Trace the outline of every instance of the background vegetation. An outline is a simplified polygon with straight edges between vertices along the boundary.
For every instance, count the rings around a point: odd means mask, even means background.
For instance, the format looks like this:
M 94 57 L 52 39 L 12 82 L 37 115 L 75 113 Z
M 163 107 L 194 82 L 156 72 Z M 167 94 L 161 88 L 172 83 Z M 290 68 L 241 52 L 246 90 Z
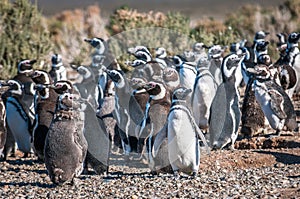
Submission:
M 91 47 L 82 40 L 88 38 L 96 36 L 108 39 L 112 51 L 120 62 L 123 69 L 127 70 L 131 70 L 131 68 L 122 63 L 126 60 L 131 58 L 126 54 L 127 48 L 138 44 L 147 46 L 153 51 L 155 47 L 163 46 L 172 54 L 176 54 L 190 48 L 193 42 L 198 41 L 210 45 L 214 44 L 229 45 L 233 42 L 237 42 L 242 39 L 246 39 L 251 42 L 256 31 L 261 30 L 269 31 L 271 34 L 267 37 L 271 42 L 269 49 L 274 60 L 278 58 L 278 54 L 276 51 L 276 33 L 282 32 L 289 33 L 293 31 L 300 31 L 300 0 L 287 0 L 277 7 L 272 9 L 259 7 L 251 5 L 247 5 L 227 16 L 223 21 L 219 21 L 212 18 L 202 18 L 197 21 L 192 23 L 188 17 L 178 13 L 146 12 L 140 12 L 124 6 L 114 11 L 108 20 L 101 18 L 101 9 L 97 6 L 91 6 L 84 10 L 79 10 L 65 11 L 54 16 L 46 18 L 37 10 L 37 6 L 29 3 L 28 0 L 15 0 L 13 4 L 10 0 L 2 0 L 0 3 L 0 79 L 9 78 L 16 74 L 16 64 L 22 59 L 38 59 L 38 67 L 49 69 L 49 63 L 52 53 L 58 53 L 62 54 L 65 64 L 72 62 L 80 64 L 90 64 Z

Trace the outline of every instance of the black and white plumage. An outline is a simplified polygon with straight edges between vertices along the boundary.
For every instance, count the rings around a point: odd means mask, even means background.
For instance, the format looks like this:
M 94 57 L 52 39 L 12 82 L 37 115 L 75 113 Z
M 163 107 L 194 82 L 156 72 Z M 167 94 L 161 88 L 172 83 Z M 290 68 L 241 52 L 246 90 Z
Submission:
M 54 82 L 62 80 L 67 80 L 67 71 L 64 65 L 63 66 L 62 57 L 60 54 L 54 54 L 53 56 L 52 54 L 51 60 L 52 66 L 50 71 L 49 72 L 50 75 Z
M 167 118 L 167 122 L 164 128 L 159 133 L 156 138 L 154 142 L 153 152 L 155 157 L 166 137 L 168 141 L 168 157 L 173 171 L 176 178 L 178 178 L 179 172 L 183 172 L 188 174 L 192 174 L 195 178 L 198 172 L 200 161 L 200 145 L 199 140 L 201 140 L 205 143 L 207 148 L 208 146 L 202 132 L 198 127 L 194 120 L 191 112 L 188 107 L 187 97 L 192 90 L 183 87 L 179 87 L 174 91 L 172 99 L 172 104 Z
M 162 82 L 149 82 L 143 86 L 149 95 L 149 99 L 146 105 L 146 107 L 144 119 L 141 125 L 137 127 L 139 134 L 139 139 L 145 139 L 146 154 L 147 156 L 149 168 L 150 168 L 152 173 L 157 173 L 155 172 L 163 171 L 168 172 L 170 169 L 170 165 L 166 156 L 167 143 L 161 147 L 162 149 L 157 153 L 156 157 L 153 157 L 151 152 L 153 147 L 154 141 L 159 131 L 164 127 L 167 117 L 171 104 L 171 94 L 169 90 L 165 86 Z
M 167 51 L 166 49 L 162 47 L 159 47 L 155 49 L 155 61 L 156 61 L 160 64 L 162 68 L 169 67 L 174 67 L 173 64 L 173 63 L 168 57 Z
M 199 60 L 203 57 L 207 57 L 207 53 L 206 52 L 207 46 L 202 42 L 197 42 L 193 44 L 192 49 L 193 52 L 195 57 L 195 61 L 197 64 Z
M 170 67 L 166 67 L 163 71 L 163 74 L 162 79 L 164 83 L 168 90 L 170 90 L 170 92 L 172 92 L 177 88 L 179 87 L 180 83 L 180 78 L 178 73 L 176 69 Z
M 32 128 L 32 124 L 31 120 L 29 116 L 28 110 L 25 109 L 26 105 L 22 101 L 24 93 L 24 86 L 19 81 L 15 80 L 9 80 L 5 83 L 9 88 L 2 96 L 5 105 L 6 111 L 6 119 L 7 125 L 14 139 L 17 143 L 19 150 L 23 152 L 25 157 L 31 152 L 31 140 Z
M 54 118 L 47 134 L 44 153 L 45 157 L 45 164 L 49 175 L 51 180 L 55 184 L 62 184 L 66 182 L 73 181 L 73 179 L 81 174 L 88 147 L 87 142 L 84 136 L 84 114 L 81 110 L 80 102 L 75 99 L 73 94 L 68 93 L 64 93 L 59 97 L 57 107 Z
M 221 149 L 230 144 L 230 148 L 234 148 L 234 144 L 237 138 L 240 121 L 239 96 L 238 90 L 235 83 L 236 80 L 235 75 L 235 71 L 239 66 L 243 55 L 230 54 L 224 58 L 222 65 L 223 83 L 219 85 L 215 96 L 212 103 L 210 111 L 209 134 L 210 140 L 210 144 L 213 149 Z
M 7 135 L 6 122 L 6 117 L 5 104 L 3 102 L 2 98 L 0 98 L 0 158 L 4 158 L 5 154 L 5 147 Z M 1 95 L 5 92 L 5 88 L 2 87 L 2 83 L 4 83 L 5 82 L 0 82 L 0 95 L 3 96 Z
M 211 73 L 210 74 L 209 68 L 208 68 L 203 67 L 198 69 L 198 73 L 195 82 L 194 86 L 194 90 L 192 94 L 192 99 L 191 103 L 193 115 L 195 119 L 197 125 L 203 130 L 207 130 L 209 126 L 210 107 L 216 93 L 218 85 Z
M 210 61 L 210 67 L 209 69 L 211 73 L 214 77 L 214 78 L 218 85 L 220 85 L 221 84 L 223 80 L 222 79 L 221 65 L 223 60 L 223 54 L 226 48 L 220 45 L 214 45 L 210 47 L 209 46 L 208 53 L 208 58 Z
M 157 80 L 161 80 L 162 78 L 162 73 L 163 70 L 158 62 L 154 61 L 150 61 L 145 64 L 135 67 L 132 73 L 131 78 L 136 78 L 134 77 L 140 78 L 144 78 L 148 81 Z
M 253 69 L 247 69 L 255 75 L 255 80 L 253 84 L 254 92 L 255 92 L 255 96 L 263 111 L 271 127 L 275 130 L 277 135 L 279 135 L 281 130 L 285 127 L 289 130 L 295 130 L 297 127 L 296 116 L 293 105 L 289 97 L 279 85 L 275 83 L 272 79 L 271 73 L 266 65 L 258 65 Z
M 24 103 L 24 109 L 29 112 L 28 113 L 32 122 L 34 119 L 34 96 L 35 92 L 34 87 L 34 83 L 30 76 L 33 72 L 33 64 L 37 63 L 36 62 L 36 60 L 23 60 L 19 62 L 18 67 L 18 74 L 12 78 L 15 80 L 19 82 L 23 85 L 23 93 L 21 101 Z
M 180 86 L 183 87 L 193 90 L 193 87 L 197 73 L 196 67 L 196 63 L 187 61 L 187 59 L 183 56 L 179 55 L 175 55 L 173 58 L 174 64 L 179 75 L 180 81 Z M 189 98 L 189 100 L 191 96 L 191 92 Z
M 36 70 L 32 75 L 33 81 L 37 84 L 36 87 L 37 90 L 35 104 L 35 121 L 33 130 L 32 135 L 32 142 L 33 150 L 40 160 L 44 160 L 44 149 L 46 137 L 50 126 L 53 119 L 56 108 L 57 101 L 58 95 L 52 88 L 49 88 L 52 80 L 49 74 L 46 71 Z

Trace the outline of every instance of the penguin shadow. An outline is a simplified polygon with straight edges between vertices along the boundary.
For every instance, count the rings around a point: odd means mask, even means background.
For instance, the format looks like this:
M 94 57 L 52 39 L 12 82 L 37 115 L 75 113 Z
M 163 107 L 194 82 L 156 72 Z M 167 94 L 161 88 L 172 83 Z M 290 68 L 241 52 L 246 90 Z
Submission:
M 295 155 L 287 153 L 278 152 L 266 151 L 254 151 L 261 154 L 268 154 L 273 155 L 276 159 L 276 161 L 287 165 L 294 164 L 300 164 L 300 157 L 299 155 Z
M 26 165 L 29 166 L 33 166 L 37 164 L 45 164 L 39 160 L 23 160 L 17 159 L 19 160 L 6 160 L 7 163 L 11 165 L 18 166 Z M 32 172 L 34 172 L 38 174 L 48 174 L 46 169 L 26 169 L 22 168 L 22 170 Z M 8 168 L 7 171 L 20 172 L 21 169 L 19 168 Z
M 44 183 L 36 182 L 12 182 L 6 183 L 0 182 L 0 187 L 8 186 L 23 187 L 30 186 L 44 188 L 55 188 L 56 186 L 57 185 Z
M 143 178 L 148 179 L 156 177 L 157 176 L 153 175 L 149 172 L 132 173 L 124 173 L 120 171 L 116 171 L 118 172 L 109 172 L 109 174 L 107 176 L 103 177 L 103 180 L 108 182 L 108 181 L 120 179 L 125 178 L 134 178 L 139 177 Z

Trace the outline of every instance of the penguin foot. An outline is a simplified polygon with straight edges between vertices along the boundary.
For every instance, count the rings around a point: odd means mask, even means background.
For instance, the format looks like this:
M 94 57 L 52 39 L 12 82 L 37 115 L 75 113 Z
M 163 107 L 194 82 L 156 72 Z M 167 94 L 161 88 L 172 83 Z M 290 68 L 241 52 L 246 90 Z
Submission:
M 152 171 L 150 172 L 152 176 L 157 176 L 158 174 L 158 172 L 154 170 L 155 171 Z
M 197 177 L 197 172 L 195 171 L 193 171 L 192 176 L 193 179 L 196 179 Z
M 179 180 L 180 176 L 178 171 L 176 171 L 178 170 L 174 171 L 174 180 Z

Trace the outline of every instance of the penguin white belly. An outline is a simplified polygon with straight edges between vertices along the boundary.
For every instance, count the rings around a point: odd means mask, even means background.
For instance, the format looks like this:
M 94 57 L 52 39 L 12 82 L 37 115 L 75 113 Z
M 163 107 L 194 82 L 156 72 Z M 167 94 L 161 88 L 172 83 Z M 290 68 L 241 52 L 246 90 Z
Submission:
M 193 90 L 193 86 L 195 81 L 196 75 L 192 70 L 188 69 L 181 69 L 180 72 L 180 83 L 182 87 L 188 88 Z
M 270 101 L 271 99 L 267 92 L 263 89 L 257 86 L 255 86 L 255 96 L 263 111 L 269 123 L 273 129 L 282 129 L 284 125 L 284 120 L 280 120 L 280 118 L 278 118 L 271 108 Z
M 18 109 L 14 104 L 18 102 L 13 98 L 8 98 L 6 105 L 6 109 L 7 123 L 17 143 L 19 150 L 20 150 L 25 153 L 29 153 L 31 150 L 31 138 L 30 134 L 28 130 L 28 123 L 24 118 L 26 117 L 28 121 L 29 119 L 25 113 L 24 113 L 23 117 L 18 110 Z M 14 103 L 10 103 L 11 100 Z
M 209 76 L 203 76 L 198 82 L 194 92 L 193 95 L 193 103 L 192 105 L 194 117 L 197 124 L 200 128 L 208 128 L 208 123 L 210 112 L 210 108 L 211 104 L 216 92 L 215 84 L 213 79 Z
M 194 129 L 187 114 L 181 110 L 175 110 L 170 113 L 168 120 L 168 136 L 169 158 L 173 170 L 177 170 L 179 169 L 187 172 L 198 171 L 199 164 L 200 160 L 200 149 L 197 142 L 198 142 Z

